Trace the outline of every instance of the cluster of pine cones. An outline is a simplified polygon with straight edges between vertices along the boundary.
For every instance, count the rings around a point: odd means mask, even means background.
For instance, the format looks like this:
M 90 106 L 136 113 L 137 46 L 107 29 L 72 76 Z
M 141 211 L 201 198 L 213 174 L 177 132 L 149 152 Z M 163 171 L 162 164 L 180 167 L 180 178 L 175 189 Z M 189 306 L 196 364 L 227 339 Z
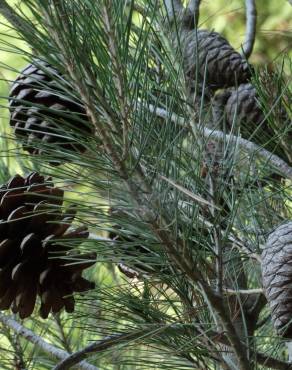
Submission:
M 179 41 L 176 36 L 173 43 L 177 48 L 179 44 L 183 54 L 184 71 L 191 98 L 195 92 L 200 94 L 204 90 L 204 100 L 211 100 L 214 111 L 221 112 L 219 116 L 214 117 L 216 126 L 219 130 L 224 125 L 219 126 L 220 120 L 225 120 L 225 127 L 230 130 L 234 123 L 240 128 L 240 133 L 243 138 L 249 139 L 285 160 L 288 164 L 292 164 L 292 133 L 289 129 L 290 120 L 283 104 L 278 103 L 281 92 L 275 90 L 274 86 L 269 86 L 269 81 L 265 81 L 264 75 L 261 79 L 261 86 L 267 86 L 264 95 L 264 101 L 262 102 L 252 81 L 253 67 L 247 63 L 246 59 L 233 49 L 227 40 L 216 32 L 200 29 L 182 29 Z M 277 137 L 279 124 L 284 133 L 281 137 Z M 274 108 L 280 105 L 280 113 Z
M 63 191 L 54 185 L 51 178 L 46 178 L 34 172 L 24 177 L 16 175 L 6 184 L 1 187 L 0 194 L 1 233 L 0 246 L 0 309 L 11 309 L 13 313 L 18 313 L 21 319 L 32 315 L 38 295 L 40 302 L 39 314 L 43 318 L 47 318 L 50 312 L 57 313 L 64 308 L 68 312 L 74 312 L 74 292 L 81 293 L 94 288 L 95 284 L 82 277 L 83 270 L 93 265 L 96 258 L 95 252 L 81 254 L 75 251 L 73 246 L 67 246 L 66 239 L 76 239 L 75 246 L 88 237 L 87 229 L 83 227 L 74 229 L 71 224 L 75 215 L 74 208 L 62 212 Z M 31 155 L 43 155 L 49 157 L 51 165 L 59 165 L 62 161 L 62 153 L 66 151 L 84 153 L 85 147 L 80 139 L 93 132 L 88 120 L 84 106 L 64 92 L 57 82 L 62 77 L 58 71 L 46 62 L 39 60 L 35 60 L 24 68 L 12 85 L 9 98 L 10 124 L 14 131 L 16 138 Z M 53 144 L 54 148 L 53 158 L 49 146 Z M 56 158 L 56 152 L 60 152 L 60 158 Z

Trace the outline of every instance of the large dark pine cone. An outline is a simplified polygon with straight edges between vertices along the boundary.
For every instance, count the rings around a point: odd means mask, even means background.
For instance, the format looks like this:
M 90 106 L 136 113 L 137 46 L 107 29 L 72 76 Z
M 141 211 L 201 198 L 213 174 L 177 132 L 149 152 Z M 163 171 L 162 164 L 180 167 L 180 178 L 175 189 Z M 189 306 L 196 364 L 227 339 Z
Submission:
M 10 103 L 9 107 L 11 115 L 10 124 L 13 128 L 16 136 L 23 144 L 24 149 L 31 154 L 40 154 L 46 152 L 47 144 L 55 144 L 59 150 L 66 150 L 84 152 L 86 147 L 74 140 L 74 135 L 79 132 L 81 134 L 91 133 L 90 125 L 86 118 L 86 113 L 84 107 L 63 92 L 60 88 L 56 86 L 56 79 L 61 78 L 60 74 L 51 66 L 45 62 L 37 61 L 36 64 L 29 64 L 21 73 L 12 85 L 9 96 Z
M 264 250 L 262 254 L 262 276 L 265 293 L 271 309 L 271 314 L 274 325 L 279 334 L 284 337 L 292 339 L 292 222 L 289 222 L 280 226 L 270 234 Z
M 247 82 L 251 75 L 250 67 L 244 58 L 237 52 L 233 48 L 226 39 L 216 32 L 211 32 L 207 30 L 194 30 L 182 32 L 181 40 L 180 40 L 184 58 L 184 71 L 191 91 L 194 91 L 196 82 L 200 85 L 206 76 L 206 85 L 209 89 L 214 90 L 221 88 L 235 86 L 242 83 Z M 198 81 L 196 77 L 198 73 Z
M 265 115 L 260 105 L 256 89 L 251 83 L 241 85 L 236 89 L 231 89 L 229 98 L 227 100 L 225 107 L 227 125 L 230 127 L 236 118 L 236 122 L 240 122 L 240 130 L 242 137 L 253 141 L 280 156 L 281 158 L 289 163 L 292 163 L 292 158 L 291 154 L 292 150 L 292 133 L 286 130 L 285 127 L 289 121 L 289 117 L 283 107 L 280 107 L 280 111 L 276 113 L 276 108 L 270 112 L 272 122 L 277 122 L 277 128 L 283 127 L 281 139 L 277 135 L 276 128 L 271 127 L 269 120 Z M 271 101 L 268 110 L 275 104 L 275 101 Z M 282 135 L 283 131 L 286 133 Z
M 72 247 L 62 245 L 61 240 L 72 238 L 86 238 L 88 234 L 86 228 L 78 228 L 74 230 L 70 229 L 75 213 L 73 208 L 69 209 L 67 213 L 62 213 L 63 191 L 53 185 L 51 178 L 46 178 L 34 172 L 24 178 L 18 175 L 14 176 L 7 184 L 1 187 L 0 198 L 0 228 L 1 232 L 0 247 L 0 309 L 4 310 L 10 307 L 14 313 L 18 313 L 21 318 L 29 317 L 34 309 L 37 295 L 39 295 L 41 303 L 40 312 L 41 317 L 46 318 L 51 311 L 54 313 L 58 312 L 64 307 L 67 312 L 72 312 L 74 308 L 73 292 L 83 292 L 93 288 L 95 284 L 82 277 L 82 271 L 94 264 L 95 253 L 79 254 L 74 252 Z

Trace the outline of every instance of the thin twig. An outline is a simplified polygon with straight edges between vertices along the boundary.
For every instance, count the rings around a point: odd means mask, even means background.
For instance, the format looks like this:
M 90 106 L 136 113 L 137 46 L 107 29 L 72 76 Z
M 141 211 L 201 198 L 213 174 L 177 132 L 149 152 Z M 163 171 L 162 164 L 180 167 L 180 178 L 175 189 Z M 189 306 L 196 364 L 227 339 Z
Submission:
M 258 145 L 250 141 L 232 134 L 226 134 L 219 130 L 211 130 L 206 127 L 202 129 L 204 137 L 215 139 L 226 142 L 228 141 L 237 145 L 252 154 L 255 154 L 265 159 L 277 169 L 281 174 L 287 178 L 292 180 L 292 167 L 290 166 L 283 160 L 281 158 Z M 188 128 L 186 119 L 173 113 L 171 115 L 166 109 L 160 108 L 150 104 L 146 108 L 151 112 L 162 118 L 171 120 L 171 121 L 180 125 L 183 127 Z
M 244 243 L 238 240 L 232 236 L 229 236 L 229 238 L 233 243 L 234 246 L 240 251 L 242 251 L 248 255 L 248 257 L 253 259 L 260 263 L 261 263 L 262 260 L 260 255 L 251 251 L 251 250 L 244 245 Z
M 194 15 L 195 23 L 195 27 L 199 26 L 198 25 L 200 13 L 200 9 L 201 1 L 203 0 L 190 0 L 188 6 L 188 8 L 193 15 Z
M 199 203 L 207 205 L 212 207 L 213 206 L 209 201 L 194 193 L 190 191 L 182 186 L 178 184 L 172 180 L 162 175 L 158 175 L 161 179 L 167 182 L 175 188 L 186 195 L 190 198 L 194 200 Z M 214 208 L 218 209 L 216 210 L 220 210 L 222 209 L 214 205 Z
M 90 344 L 86 347 L 81 350 L 76 352 L 69 356 L 61 362 L 56 366 L 55 366 L 53 370 L 66 370 L 77 364 L 82 360 L 86 358 L 89 354 L 101 352 L 120 344 L 127 343 L 141 338 L 145 339 L 146 336 L 153 333 L 153 329 L 150 333 L 144 331 L 140 331 L 131 333 L 126 333 L 114 335 L 109 336 L 103 339 Z
M 216 262 L 216 287 L 217 293 L 221 295 L 222 294 L 223 276 L 223 251 L 222 242 L 219 237 L 220 231 L 218 233 L 217 227 L 215 227 L 213 232 L 213 236 L 215 244 Z
M 256 5 L 255 0 L 245 0 L 246 6 L 246 31 L 245 40 L 242 46 L 242 52 L 246 59 L 248 59 L 252 53 L 255 41 L 256 31 L 256 26 L 257 16 Z
M 30 32 L 31 28 L 27 22 L 4 0 L 0 0 L 0 14 L 13 26 L 16 30 L 20 32 L 25 33 Z
M 53 358 L 59 360 L 63 360 L 68 358 L 69 354 L 65 351 L 55 347 L 49 343 L 44 340 L 32 331 L 26 328 L 20 324 L 15 320 L 9 316 L 4 315 L 0 312 L 0 320 L 3 324 L 11 329 L 16 333 L 27 340 L 35 345 L 40 348 Z M 79 363 L 79 370 L 98 370 L 98 368 L 84 361 Z

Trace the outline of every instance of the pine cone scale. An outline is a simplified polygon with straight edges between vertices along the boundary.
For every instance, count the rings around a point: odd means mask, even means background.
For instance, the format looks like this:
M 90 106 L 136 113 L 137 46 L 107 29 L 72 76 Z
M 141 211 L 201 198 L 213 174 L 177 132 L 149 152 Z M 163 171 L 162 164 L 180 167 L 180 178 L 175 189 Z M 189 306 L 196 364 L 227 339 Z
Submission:
M 20 292 L 19 296 L 15 299 L 15 304 L 14 313 L 19 313 L 19 318 L 23 319 L 30 316 L 33 312 L 36 301 L 37 295 L 37 291 L 35 282 L 31 281 L 30 284 L 32 286 L 26 287 L 26 290 Z M 25 287 L 22 288 L 25 289 Z
M 4 310 L 9 308 L 13 302 L 16 296 L 17 291 L 17 287 L 15 283 L 12 282 L 12 279 L 10 284 L 8 288 L 2 296 L 1 295 L 0 302 L 0 310 Z

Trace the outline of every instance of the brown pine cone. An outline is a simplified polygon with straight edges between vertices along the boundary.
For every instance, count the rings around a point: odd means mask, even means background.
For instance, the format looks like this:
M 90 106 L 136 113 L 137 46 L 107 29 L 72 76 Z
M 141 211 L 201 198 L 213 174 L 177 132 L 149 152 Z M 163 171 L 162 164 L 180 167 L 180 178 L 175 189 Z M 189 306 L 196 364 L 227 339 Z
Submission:
M 269 235 L 265 248 L 262 254 L 262 276 L 265 293 L 271 309 L 271 314 L 274 325 L 279 334 L 286 338 L 292 339 L 292 254 L 292 221 L 280 226 Z
M 67 213 L 62 211 L 63 191 L 53 185 L 51 178 L 45 178 L 34 171 L 24 178 L 16 174 L 7 184 L 1 186 L 0 199 L 0 228 L 1 232 L 0 247 L 0 310 L 12 308 L 13 313 L 19 313 L 20 319 L 30 316 L 34 309 L 37 295 L 39 295 L 41 303 L 40 312 L 41 317 L 46 318 L 50 312 L 58 312 L 64 307 L 67 312 L 72 312 L 74 308 L 73 292 L 82 292 L 94 288 L 94 283 L 88 281 L 81 276 L 83 270 L 94 265 L 95 253 L 77 255 L 70 246 L 63 246 L 61 240 L 72 238 L 85 238 L 89 235 L 85 228 L 70 229 L 75 213 L 74 209 L 69 209 Z
M 249 122 L 257 124 L 264 120 L 264 115 L 261 109 L 257 100 L 257 95 L 256 90 L 252 84 L 248 83 L 249 84 L 241 84 L 237 89 L 233 89 L 230 91 L 230 95 L 226 103 L 226 109 L 227 121 L 231 124 L 235 117 L 241 120 L 243 119 Z
M 224 37 L 214 31 L 201 30 L 183 31 L 180 41 L 184 59 L 184 70 L 189 87 L 192 92 L 195 88 L 197 82 L 201 86 L 206 76 L 206 87 L 213 91 L 220 88 L 235 86 L 248 81 L 251 76 L 251 71 L 249 66 L 245 59 L 237 52 L 233 48 Z M 176 40 L 175 44 L 178 45 Z
M 292 133 L 287 130 L 287 124 L 289 124 L 289 118 L 284 108 L 277 111 L 268 107 L 271 119 L 269 120 L 265 115 L 260 105 L 257 92 L 253 85 L 249 83 L 240 85 L 237 89 L 230 89 L 230 95 L 226 103 L 225 108 L 227 126 L 231 128 L 233 122 L 240 122 L 240 132 L 243 138 L 250 140 L 249 139 L 271 151 L 279 156 L 288 163 L 292 163 L 292 158 L 291 154 L 292 150 Z M 278 134 L 277 129 L 280 125 L 284 128 L 281 133 L 282 137 L 281 139 L 277 136 Z M 270 107 L 272 107 L 275 102 L 271 95 Z M 275 126 L 275 122 L 279 122 L 274 129 L 270 124 L 271 120 Z
M 76 133 L 85 134 L 90 134 L 92 129 L 88 121 L 84 107 L 81 103 L 76 101 L 57 86 L 56 79 L 61 77 L 60 73 L 47 63 L 40 61 L 36 61 L 24 68 L 21 73 L 12 85 L 9 96 L 10 103 L 9 107 L 11 115 L 10 124 L 13 128 L 16 136 L 23 144 L 23 148 L 31 154 L 51 153 L 49 144 L 53 144 L 61 151 L 63 150 L 76 151 L 81 153 L 85 151 L 85 147 L 76 140 Z

